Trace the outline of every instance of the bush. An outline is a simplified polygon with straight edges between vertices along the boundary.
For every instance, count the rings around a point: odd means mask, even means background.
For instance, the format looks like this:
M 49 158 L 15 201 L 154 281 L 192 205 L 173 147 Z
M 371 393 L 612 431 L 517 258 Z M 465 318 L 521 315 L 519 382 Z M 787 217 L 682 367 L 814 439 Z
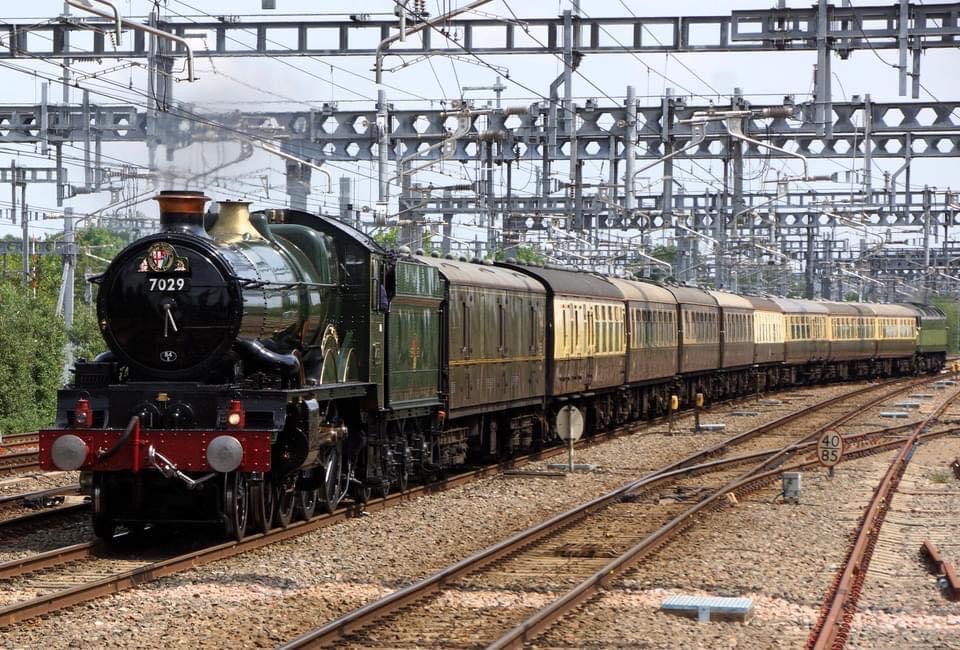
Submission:
M 63 319 L 53 317 L 55 302 L 45 298 L 33 298 L 25 288 L 7 280 L 0 285 L 0 357 L 0 432 L 7 433 L 34 430 L 51 423 L 55 414 L 56 392 L 63 382 L 65 336 Z

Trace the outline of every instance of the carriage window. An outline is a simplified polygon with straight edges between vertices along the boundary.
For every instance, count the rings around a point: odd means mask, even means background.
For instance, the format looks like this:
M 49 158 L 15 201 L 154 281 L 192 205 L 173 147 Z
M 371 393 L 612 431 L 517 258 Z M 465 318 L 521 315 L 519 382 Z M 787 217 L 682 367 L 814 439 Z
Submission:
M 579 309 L 574 308 L 573 311 L 573 334 L 572 332 L 573 345 L 576 347 L 579 343 Z
M 531 352 L 536 348 L 536 311 L 535 306 L 531 303 L 529 310 L 529 331 L 528 348 Z
M 505 345 L 505 311 L 503 302 L 498 302 L 497 305 L 498 331 L 498 351 L 503 352 Z
M 568 320 L 568 311 L 565 305 L 562 309 L 562 325 L 563 343 L 563 347 L 564 351 L 568 350 L 568 328 L 567 324 Z

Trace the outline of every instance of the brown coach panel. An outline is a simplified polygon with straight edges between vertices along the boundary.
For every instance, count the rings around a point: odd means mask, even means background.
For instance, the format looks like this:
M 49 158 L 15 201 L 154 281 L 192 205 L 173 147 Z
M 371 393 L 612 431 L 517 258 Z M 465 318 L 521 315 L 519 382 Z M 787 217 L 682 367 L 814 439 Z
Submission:
M 753 320 L 753 306 L 749 301 L 741 296 L 729 293 L 716 291 L 708 291 L 716 300 L 721 312 L 721 369 L 749 366 L 754 363 Z
M 626 380 L 627 384 L 646 382 L 675 376 L 679 370 L 679 362 L 677 332 L 677 303 L 673 295 L 664 287 L 648 282 L 610 278 L 610 282 L 620 289 L 627 301 L 626 325 L 627 329 L 627 353 Z
M 668 287 L 678 304 L 680 356 L 680 373 L 687 373 L 714 370 L 720 367 L 719 309 L 715 298 L 703 290 L 686 287 Z
M 547 290 L 547 383 L 550 395 L 563 395 L 622 385 L 625 377 L 625 337 L 624 323 L 625 301 L 620 290 L 603 277 L 589 273 L 544 267 L 499 263 L 498 266 L 520 272 L 539 280 Z
M 878 341 L 877 346 L 877 357 L 882 358 L 899 358 L 912 356 L 916 347 L 916 312 L 907 306 L 895 304 L 874 304 L 870 306 L 874 312 L 877 319 L 876 333 Z
M 825 302 L 830 312 L 830 326 L 829 330 L 830 346 L 829 361 L 848 361 L 874 358 L 876 354 L 876 339 L 873 331 L 874 327 L 875 316 L 866 305 L 858 303 Z
M 451 419 L 482 410 L 490 403 L 508 408 L 543 400 L 545 367 L 544 322 L 547 295 L 540 284 L 517 272 L 487 265 L 426 257 L 417 257 L 423 262 L 437 268 L 447 283 L 443 310 L 444 356 L 447 368 L 446 389 Z

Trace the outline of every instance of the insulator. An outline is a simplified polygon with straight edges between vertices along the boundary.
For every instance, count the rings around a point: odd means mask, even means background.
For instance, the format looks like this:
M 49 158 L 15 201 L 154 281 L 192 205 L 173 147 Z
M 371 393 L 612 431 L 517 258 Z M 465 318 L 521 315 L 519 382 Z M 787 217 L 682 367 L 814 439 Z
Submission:
M 774 107 L 767 107 L 762 109 L 762 117 L 787 118 L 793 116 L 793 107 L 789 106 L 778 106 Z

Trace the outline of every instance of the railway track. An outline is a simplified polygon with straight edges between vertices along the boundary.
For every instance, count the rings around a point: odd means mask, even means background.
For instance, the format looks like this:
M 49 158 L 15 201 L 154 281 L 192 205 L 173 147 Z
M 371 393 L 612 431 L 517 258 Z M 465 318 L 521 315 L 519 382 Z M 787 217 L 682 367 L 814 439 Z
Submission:
M 27 451 L 10 453 L 0 456 L 0 476 L 4 476 L 24 473 L 40 469 L 38 455 L 36 451 Z
M 42 595 L 26 589 L 34 597 L 8 603 L 0 612 L 0 624 L 7 625 L 50 612 L 203 564 L 226 558 L 335 524 L 362 511 L 372 512 L 433 492 L 447 489 L 498 473 L 506 468 L 548 458 L 566 451 L 562 448 L 555 448 L 518 459 L 510 463 L 486 467 L 449 478 L 435 484 L 427 485 L 371 501 L 363 505 L 351 505 L 331 515 L 317 517 L 307 522 L 295 522 L 285 529 L 275 529 L 268 534 L 251 536 L 243 541 L 218 544 L 175 556 L 171 555 L 149 562 L 120 557 L 111 578 L 103 575 L 113 556 L 94 544 L 76 545 L 68 550 L 56 549 L 32 558 L 24 558 L 0 566 L 3 581 L 12 588 L 27 575 L 39 572 L 52 578 L 42 583 L 50 585 Z M 70 579 L 63 589 L 57 589 L 59 567 L 70 567 L 70 574 L 91 576 L 91 580 Z M 817 407 L 869 390 L 876 390 L 877 386 L 869 386 L 817 403 Z M 623 433 L 622 427 L 587 443 L 592 444 Z M 680 461 L 687 464 L 694 462 L 691 456 Z M 93 563 L 89 571 L 82 566 L 89 561 Z M 796 416 L 792 415 L 783 419 L 788 420 Z M 134 565 L 123 563 L 130 560 Z
M 511 646 L 532 638 L 549 623 L 590 596 L 605 579 L 656 548 L 693 523 L 698 514 L 722 506 L 727 495 L 748 489 L 760 480 L 771 480 L 782 471 L 769 468 L 810 450 L 820 432 L 844 423 L 892 396 L 931 379 L 900 386 L 869 387 L 818 404 L 732 438 L 712 448 L 704 450 L 488 548 L 424 580 L 348 614 L 289 643 L 286 649 L 327 645 L 367 647 L 458 645 L 477 646 L 481 639 L 491 639 L 491 630 L 504 630 L 504 619 L 520 623 L 493 645 Z M 726 459 L 708 460 L 741 444 L 753 445 L 763 435 L 839 404 L 845 397 L 855 402 L 811 433 L 774 450 L 750 452 Z M 899 436 L 902 425 L 861 434 L 863 440 Z M 551 603 L 548 595 L 569 590 L 565 596 Z M 879 446 L 862 443 L 857 453 Z M 745 463 L 755 463 L 746 473 L 739 467 Z
M 4 436 L 0 440 L 0 476 L 4 476 L 31 471 L 39 469 L 38 451 L 39 437 L 39 432 L 27 432 L 29 433 L 12 434 Z
M 951 404 L 951 399 L 939 407 L 915 426 L 911 435 L 899 445 L 899 450 L 877 487 L 855 531 L 843 565 L 838 570 L 822 606 L 820 614 L 807 643 L 807 648 L 818 650 L 829 648 L 843 648 L 850 631 L 852 621 L 882 526 L 896 494 L 897 488 L 918 443 L 928 431 L 933 423 Z
M 0 436 L 0 456 L 36 448 L 39 442 L 39 432 L 26 432 L 28 433 L 9 434 L 4 436 Z
M 89 504 L 82 497 L 79 484 L 0 497 L 0 544 L 6 539 L 18 538 L 24 535 L 26 531 L 37 528 L 55 526 L 62 517 L 89 511 Z

